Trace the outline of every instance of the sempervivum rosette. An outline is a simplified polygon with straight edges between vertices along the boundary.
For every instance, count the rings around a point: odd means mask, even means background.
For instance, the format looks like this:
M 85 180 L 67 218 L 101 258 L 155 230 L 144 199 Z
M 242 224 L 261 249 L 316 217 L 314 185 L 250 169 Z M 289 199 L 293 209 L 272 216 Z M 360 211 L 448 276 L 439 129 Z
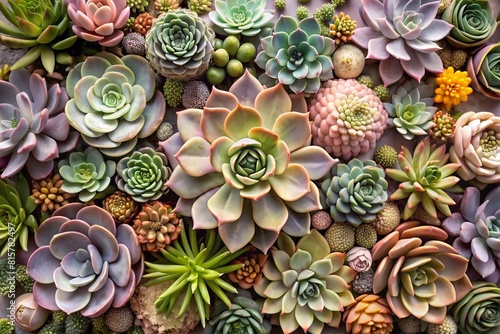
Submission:
M 387 125 L 388 114 L 382 103 L 373 90 L 353 79 L 330 80 L 314 95 L 310 105 L 310 118 L 313 122 L 312 125 L 313 143 L 324 148 L 335 156 L 348 160 L 375 147 L 376 142 L 382 135 Z
M 117 227 L 111 215 L 103 209 L 96 206 L 85 206 L 80 203 L 71 203 L 55 211 L 52 217 L 44 221 L 35 235 L 35 242 L 39 248 L 30 257 L 27 266 L 28 273 L 35 281 L 33 292 L 35 301 L 41 306 L 52 311 L 61 310 L 67 313 L 79 312 L 86 317 L 96 317 L 102 315 L 111 307 L 118 308 L 124 306 L 131 297 L 142 276 L 144 262 L 142 253 L 133 228 L 123 223 Z

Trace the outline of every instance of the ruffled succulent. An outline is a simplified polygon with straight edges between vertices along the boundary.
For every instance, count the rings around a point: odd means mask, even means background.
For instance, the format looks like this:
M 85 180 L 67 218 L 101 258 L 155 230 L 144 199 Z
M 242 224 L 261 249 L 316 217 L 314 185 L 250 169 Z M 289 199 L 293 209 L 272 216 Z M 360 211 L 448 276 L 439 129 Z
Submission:
M 29 48 L 29 51 L 16 62 L 10 69 L 15 70 L 20 69 L 31 64 L 39 58 L 44 68 L 51 74 L 54 70 L 56 62 L 65 65 L 70 65 L 73 60 L 66 50 L 73 46 L 79 36 L 68 33 L 70 22 L 64 0 L 19 0 L 17 1 L 9 1 L 7 6 L 3 1 L 0 5 L 0 10 L 11 25 L 4 23 L 0 23 L 0 43 L 10 48 L 18 48 L 20 49 Z
M 436 95 L 433 102 L 443 103 L 445 110 L 450 110 L 453 106 L 457 106 L 462 102 L 468 101 L 468 97 L 473 91 L 469 85 L 472 79 L 468 75 L 467 71 L 455 71 L 453 67 L 449 67 L 441 73 L 437 75 L 436 80 L 437 87 L 434 91 Z
M 337 165 L 333 178 L 324 180 L 321 185 L 321 190 L 326 196 L 325 205 L 330 208 L 330 214 L 335 221 L 344 222 L 348 222 L 354 226 L 358 226 L 362 223 L 369 223 L 375 220 L 377 213 L 381 211 L 388 197 L 387 190 L 388 184 L 386 180 L 384 171 L 375 164 L 371 159 L 363 162 L 357 159 L 353 159 L 347 164 L 341 164 Z
M 78 197 L 81 202 L 87 202 L 95 198 L 97 194 L 106 190 L 110 184 L 111 178 L 115 174 L 116 168 L 116 163 L 110 159 L 105 161 L 100 151 L 90 146 L 83 152 L 72 152 L 67 159 L 60 160 L 58 164 L 60 174 L 64 180 L 61 189 L 66 192 L 72 194 L 78 194 Z
M 416 146 L 413 156 L 407 148 L 403 146 L 401 151 L 398 156 L 399 169 L 386 169 L 386 174 L 394 180 L 400 182 L 398 189 L 389 197 L 391 201 L 408 198 L 407 202 L 404 209 L 403 219 L 408 219 L 414 214 L 420 204 L 430 216 L 436 218 L 437 214 L 436 208 L 446 216 L 451 216 L 449 205 L 455 205 L 455 202 L 448 193 L 456 193 L 462 190 L 457 184 L 461 179 L 451 175 L 461 166 L 456 163 L 448 163 L 449 156 L 446 152 L 446 145 L 437 146 L 431 144 L 430 138 L 427 137 Z
M 251 247 L 248 252 L 243 255 L 237 259 L 233 260 L 231 264 L 242 264 L 241 268 L 228 274 L 228 278 L 234 283 L 237 283 L 241 289 L 251 289 L 254 285 L 259 283 L 262 277 L 263 273 L 262 274 L 263 267 L 267 260 L 268 255 L 262 253 L 253 247 Z
M 410 140 L 419 135 L 426 135 L 428 130 L 433 126 L 432 118 L 437 108 L 433 106 L 434 102 L 433 93 L 433 85 L 422 85 L 414 80 L 407 80 L 399 86 L 394 94 L 392 94 L 392 102 L 383 103 L 390 117 L 388 121 L 389 125 L 395 126 L 397 131 L 402 134 L 405 139 Z
M 310 118 L 313 122 L 312 127 L 313 143 L 326 149 L 330 153 L 337 157 L 341 157 L 347 161 L 375 147 L 377 141 L 382 135 L 386 127 L 388 115 L 381 101 L 372 90 L 353 79 L 338 79 L 328 81 L 313 97 L 310 106 Z
M 156 89 L 155 76 L 154 70 L 144 58 L 136 55 L 129 55 L 119 58 L 109 53 L 100 53 L 95 56 L 89 57 L 83 62 L 75 66 L 68 75 L 66 84 L 71 100 L 67 103 L 65 108 L 67 118 L 70 124 L 81 133 L 84 140 L 91 146 L 98 148 L 103 154 L 113 157 L 122 157 L 133 149 L 139 139 L 145 138 L 153 134 L 163 119 L 165 112 L 165 100 L 162 93 Z
M 363 294 L 356 298 L 356 302 L 350 305 L 346 310 L 343 316 L 343 319 L 346 324 L 346 331 L 350 334 L 362 334 L 367 333 L 388 334 L 392 332 L 394 328 L 392 316 L 392 313 L 386 300 L 377 295 L 369 294 Z
M 379 71 L 385 86 L 395 83 L 406 73 L 419 82 L 424 75 L 426 70 L 435 73 L 443 72 L 442 62 L 436 53 L 440 48 L 435 42 L 441 40 L 449 33 L 453 26 L 445 21 L 435 18 L 440 4 L 440 0 L 387 0 L 383 3 L 378 0 L 362 0 L 362 17 L 367 26 L 356 29 L 356 33 L 351 40 L 368 50 L 367 58 L 380 60 Z
M 123 38 L 124 32 L 120 29 L 124 27 L 130 15 L 130 8 L 127 4 L 127 0 L 67 0 L 68 8 L 68 14 L 74 24 L 72 27 L 74 33 L 82 39 L 91 42 L 98 42 L 101 46 L 108 47 L 112 47 L 118 45 Z
M 489 192 L 482 203 L 480 199 L 481 195 L 479 190 L 474 187 L 469 187 L 465 189 L 459 212 L 455 212 L 449 217 L 443 221 L 443 228 L 447 231 L 449 235 L 456 238 L 452 246 L 463 256 L 469 260 L 469 269 L 468 274 L 471 279 L 482 279 L 496 284 L 500 284 L 500 186 Z
M 422 226 L 417 222 L 406 222 L 377 243 L 372 250 L 373 261 L 378 261 L 378 265 L 373 282 L 373 293 L 379 295 L 387 288 L 386 299 L 393 313 L 400 319 L 412 315 L 429 323 L 439 324 L 443 322 L 447 312 L 447 308 L 465 296 L 472 288 L 471 282 L 465 273 L 467 268 L 468 260 L 457 253 L 455 249 L 445 242 L 448 236 L 444 230 L 433 226 Z
M 166 156 L 162 152 L 157 152 L 151 148 L 141 148 L 130 156 L 121 159 L 117 165 L 117 170 L 116 183 L 119 189 L 127 193 L 137 202 L 147 202 L 152 200 L 156 200 L 166 193 L 168 188 L 166 183 L 171 173 Z
M 283 234 L 278 242 L 278 248 L 271 251 L 271 257 L 264 266 L 264 276 L 260 283 L 255 286 L 255 291 L 265 299 L 261 313 L 274 315 L 278 317 L 280 326 L 284 333 L 290 333 L 301 327 L 304 332 L 315 334 L 321 333 L 325 324 L 334 327 L 338 327 L 341 319 L 341 311 L 355 300 L 349 289 L 349 283 L 354 279 L 356 271 L 344 265 L 344 253 L 331 253 L 328 244 L 318 231 L 312 230 L 310 234 L 304 237 L 295 245 L 291 238 Z
M 467 71 L 471 79 L 471 86 L 474 90 L 479 92 L 487 97 L 498 100 L 500 100 L 500 41 L 499 43 L 486 45 L 476 51 L 474 55 L 470 56 L 467 65 Z
M 0 158 L 11 156 L 1 176 L 5 178 L 16 174 L 26 165 L 31 178 L 38 179 L 46 178 L 52 171 L 54 166 L 54 159 L 58 157 L 60 153 L 68 152 L 75 147 L 78 139 L 78 133 L 71 131 L 67 120 L 63 112 L 68 96 L 65 89 L 56 84 L 48 88 L 45 79 L 37 74 L 32 74 L 26 69 L 12 71 L 8 81 L 0 81 L 0 103 L 2 107 L 0 111 Z
M 460 166 L 456 173 L 464 180 L 472 182 L 479 187 L 484 188 L 486 184 L 493 184 L 500 181 L 500 117 L 488 112 L 475 112 L 471 111 L 464 114 L 457 120 L 453 145 L 449 148 L 450 160 Z
M 126 223 L 133 219 L 137 213 L 138 207 L 133 199 L 128 195 L 120 191 L 117 191 L 112 194 L 103 200 L 102 207 L 112 215 L 114 219 L 118 224 L 122 223 Z
M 192 216 L 195 229 L 210 229 L 218 227 L 218 232 L 226 245 L 233 252 L 243 247 L 249 242 L 265 253 L 276 240 L 281 229 L 293 236 L 308 234 L 310 226 L 310 212 L 321 208 L 318 187 L 311 181 L 323 177 L 336 162 L 321 148 L 310 145 L 310 126 L 303 96 L 289 96 L 281 85 L 264 89 L 260 82 L 247 71 L 226 93 L 214 88 L 203 110 L 189 109 L 179 112 L 177 120 L 179 132 L 160 144 L 169 156 L 169 161 L 177 163 L 167 184 L 180 198 L 175 211 L 184 216 Z
M 146 41 L 147 57 L 155 70 L 167 78 L 176 79 L 185 81 L 199 77 L 208 69 L 211 57 L 213 53 L 214 33 L 200 17 L 194 12 L 187 9 L 177 9 L 163 14 L 154 20 L 151 28 L 146 35 Z
M 124 224 L 117 227 L 111 215 L 103 209 L 93 205 L 85 207 L 82 203 L 71 203 L 58 210 L 40 226 L 35 236 L 35 242 L 39 248 L 30 256 L 27 266 L 28 273 L 35 281 L 33 289 L 34 299 L 41 306 L 51 311 L 60 310 L 69 313 L 79 312 L 86 317 L 96 317 L 102 315 L 111 307 L 118 308 L 124 306 L 131 297 L 142 276 L 143 266 L 143 255 L 134 231 L 131 226 Z
M 453 25 L 453 27 L 447 37 L 447 41 L 454 46 L 460 48 L 466 48 L 477 47 L 486 43 L 490 37 L 494 34 L 497 27 L 497 21 L 493 13 L 492 9 L 488 0 L 455 0 L 450 5 L 442 14 L 441 19 Z
M 280 83 L 289 88 L 295 93 L 316 93 L 320 87 L 322 82 L 333 78 L 331 56 L 336 47 L 333 40 L 320 35 L 321 31 L 319 23 L 313 18 L 306 18 L 298 23 L 292 16 L 281 16 L 276 23 L 273 35 L 265 37 L 260 41 L 262 50 L 258 54 L 255 61 L 257 65 L 266 71 L 258 78 L 262 83 L 270 87 Z
M 214 24 L 214 28 L 219 35 L 227 35 L 240 34 L 244 36 L 257 36 L 263 29 L 272 27 L 273 10 L 265 9 L 266 4 L 266 0 L 215 0 L 215 11 L 209 12 L 209 18 Z
M 52 212 L 69 203 L 70 194 L 66 192 L 61 188 L 64 181 L 58 173 L 41 180 L 32 180 L 32 196 L 35 200 L 35 203 L 40 206 L 41 212 Z

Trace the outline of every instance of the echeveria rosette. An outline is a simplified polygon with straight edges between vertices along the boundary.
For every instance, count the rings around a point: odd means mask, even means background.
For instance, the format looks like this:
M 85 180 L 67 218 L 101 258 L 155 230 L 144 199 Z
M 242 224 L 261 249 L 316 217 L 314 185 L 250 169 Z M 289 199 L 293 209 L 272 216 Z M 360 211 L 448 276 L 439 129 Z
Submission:
M 319 23 L 312 17 L 304 19 L 298 23 L 293 17 L 282 15 L 276 23 L 274 33 L 261 39 L 261 49 L 256 58 L 256 64 L 266 71 L 258 78 L 262 83 L 270 87 L 280 83 L 289 88 L 295 93 L 305 93 L 309 94 L 316 93 L 321 85 L 321 81 L 325 81 L 333 78 L 333 65 L 331 56 L 335 49 L 335 43 L 332 39 L 321 36 L 321 29 Z
M 244 36 L 255 36 L 261 33 L 263 29 L 272 27 L 273 10 L 266 9 L 266 0 L 215 0 L 215 11 L 209 12 L 209 17 L 212 22 L 217 33 L 223 35 L 231 35 L 240 34 Z
M 368 50 L 367 58 L 380 60 L 379 72 L 385 86 L 397 82 L 405 73 L 416 80 L 420 81 L 424 75 L 426 70 L 435 73 L 439 73 L 443 71 L 442 61 L 436 53 L 440 48 L 435 42 L 441 40 L 449 33 L 453 26 L 445 21 L 436 19 L 437 11 L 441 0 L 387 0 L 382 3 L 378 0 L 362 0 L 360 12 L 367 27 L 357 28 L 352 40 L 360 46 Z
M 71 131 L 64 112 L 64 107 L 69 98 L 65 89 L 56 84 L 48 88 L 45 79 L 36 73 L 32 74 L 26 69 L 11 71 L 8 81 L 0 81 L 0 148 L 0 158 L 6 157 L 8 162 L 0 177 L 5 178 L 16 175 L 25 165 L 30 176 L 35 179 L 42 179 L 46 177 L 53 171 L 54 161 L 60 154 L 72 150 L 76 145 L 79 137 L 77 132 Z
M 211 229 L 217 227 L 223 241 L 232 252 L 244 247 L 248 242 L 265 252 L 271 247 L 282 229 L 290 235 L 299 236 L 309 233 L 310 223 L 310 212 L 321 208 L 318 187 L 311 181 L 323 177 L 336 162 L 321 148 L 310 145 L 310 127 L 304 96 L 289 96 L 280 84 L 266 90 L 258 80 L 247 72 L 225 92 L 214 88 L 203 110 L 188 109 L 178 113 L 179 132 L 160 144 L 167 153 L 171 162 L 177 163 L 167 184 L 180 198 L 175 209 L 176 213 L 193 217 L 195 229 Z
M 471 87 L 485 96 L 493 99 L 500 100 L 500 43 L 488 44 L 479 49 L 471 56 L 469 58 L 467 65 L 467 71 L 471 79 Z
M 389 116 L 388 122 L 390 126 L 394 126 L 399 133 L 407 140 L 411 140 L 416 136 L 420 136 L 427 135 L 427 131 L 434 125 L 432 119 L 437 108 L 433 106 L 434 102 L 434 91 L 433 86 L 421 84 L 414 80 L 407 80 L 400 85 L 392 96 L 392 101 L 383 104 Z
M 373 280 L 373 293 L 379 295 L 387 289 L 386 298 L 391 310 L 398 318 L 402 319 L 412 315 L 429 323 L 438 324 L 442 323 L 447 313 L 447 309 L 464 296 L 473 288 L 466 272 L 468 260 L 462 256 L 451 246 L 445 242 L 449 235 L 443 230 L 434 226 L 420 226 L 419 222 L 413 221 L 402 224 L 376 244 L 372 250 L 373 260 L 378 264 Z
M 165 113 L 166 104 L 162 93 L 156 89 L 155 72 L 148 62 L 142 57 L 135 55 L 128 55 L 121 58 L 104 52 L 87 58 L 84 62 L 78 64 L 69 72 L 66 83 L 68 92 L 71 99 L 66 105 L 65 109 L 67 118 L 70 124 L 81 133 L 83 138 L 87 144 L 100 150 L 103 154 L 113 157 L 122 157 L 131 151 L 135 146 L 138 140 L 145 138 L 153 134 L 161 123 Z
M 384 334 L 388 334 L 392 332 L 394 327 L 393 324 L 392 313 L 386 300 L 377 295 L 369 294 L 363 294 L 356 298 L 356 302 L 348 306 L 343 316 L 343 320 L 346 324 L 346 331 L 350 334 L 365 334 L 369 333 Z
M 52 217 L 44 221 L 35 235 L 35 242 L 38 247 L 29 258 L 27 266 L 28 273 L 35 281 L 33 289 L 34 300 L 41 306 L 52 311 L 61 310 L 68 314 L 78 312 L 87 317 L 97 317 L 105 313 L 110 307 L 119 308 L 125 305 L 132 296 L 142 276 L 144 263 L 142 251 L 132 227 L 126 224 L 116 225 L 111 215 L 103 209 L 94 205 L 85 207 L 82 203 L 70 203 L 55 211 Z
M 58 164 L 59 169 L 59 173 L 64 180 L 61 189 L 66 192 L 72 194 L 78 194 L 78 199 L 82 202 L 87 202 L 95 198 L 97 194 L 107 189 L 110 184 L 111 178 L 115 173 L 116 169 L 116 162 L 109 160 L 105 160 L 99 150 L 89 147 L 83 152 L 72 152 L 67 159 L 60 160 Z
M 335 221 L 342 222 L 348 222 L 354 226 L 358 226 L 362 223 L 370 223 L 374 221 L 377 215 L 383 208 L 388 197 L 387 190 L 388 185 L 383 169 L 379 168 L 374 161 L 368 160 L 363 162 L 357 159 L 353 159 L 346 164 L 337 164 L 333 178 L 324 180 L 321 185 L 321 189 L 325 196 L 325 206 L 330 208 L 330 214 Z
M 477 47 L 486 43 L 495 32 L 497 27 L 497 21 L 493 13 L 492 9 L 488 0 L 453 0 L 442 14 L 441 19 L 453 25 L 453 27 L 446 39 L 449 43 L 458 48 L 468 48 Z

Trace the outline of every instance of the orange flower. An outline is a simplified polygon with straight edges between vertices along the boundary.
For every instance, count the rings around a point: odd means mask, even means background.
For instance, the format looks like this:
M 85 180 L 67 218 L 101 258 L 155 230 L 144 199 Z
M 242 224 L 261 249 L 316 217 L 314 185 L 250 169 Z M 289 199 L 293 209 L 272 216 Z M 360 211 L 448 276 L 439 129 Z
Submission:
M 468 87 L 471 81 L 466 71 L 455 71 L 453 67 L 449 67 L 437 76 L 436 81 L 438 86 L 435 90 L 436 95 L 434 99 L 435 103 L 443 103 L 446 110 L 448 110 L 464 101 L 467 101 L 468 97 L 472 92 L 472 88 Z

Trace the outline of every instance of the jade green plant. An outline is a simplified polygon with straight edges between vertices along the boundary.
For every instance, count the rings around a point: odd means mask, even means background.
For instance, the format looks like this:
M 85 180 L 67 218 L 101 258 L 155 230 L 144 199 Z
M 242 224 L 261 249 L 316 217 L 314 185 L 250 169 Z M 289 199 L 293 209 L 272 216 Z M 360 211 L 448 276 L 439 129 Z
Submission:
M 348 164 L 341 164 L 337 165 L 333 178 L 324 180 L 321 185 L 322 192 L 326 195 L 325 202 L 325 206 L 330 208 L 330 213 L 334 221 L 342 222 L 346 221 L 355 226 L 359 226 L 362 223 L 369 223 L 374 221 L 377 215 L 382 209 L 388 197 L 387 190 L 388 185 L 383 169 L 379 168 L 374 161 L 368 160 L 363 162 L 357 159 L 351 159 Z
M 386 169 L 386 174 L 396 181 L 401 182 L 398 189 L 389 197 L 391 201 L 408 198 L 407 202 L 404 209 L 403 218 L 408 219 L 416 212 L 419 203 L 431 217 L 437 218 L 437 213 L 436 208 L 441 212 L 447 216 L 451 215 L 449 205 L 454 205 L 455 201 L 451 198 L 447 192 L 454 193 L 463 191 L 457 184 L 461 179 L 451 175 L 461 166 L 456 163 L 448 163 L 449 154 L 446 153 L 446 145 L 437 146 L 432 144 L 428 136 L 416 146 L 413 156 L 407 148 L 403 146 L 401 151 L 398 156 L 399 169 Z
M 72 194 L 78 194 L 78 197 L 81 202 L 87 202 L 95 198 L 96 194 L 107 189 L 116 170 L 116 163 L 110 159 L 105 161 L 99 150 L 89 147 L 83 152 L 74 152 L 70 154 L 69 159 L 63 159 L 58 162 L 59 173 L 64 180 L 61 189 L 66 192 Z
M 263 38 L 261 42 L 262 51 L 259 52 L 255 60 L 257 65 L 266 71 L 258 78 L 261 82 L 269 87 L 276 85 L 278 82 L 288 87 L 295 93 L 316 93 L 320 87 L 321 81 L 325 81 L 333 78 L 333 65 L 331 56 L 335 48 L 335 42 L 330 38 L 326 38 L 320 35 L 320 24 L 313 18 L 306 18 L 299 23 L 291 16 L 281 16 L 276 23 L 274 35 Z
M 289 236 L 282 234 L 278 240 L 278 248 L 271 251 L 271 257 L 266 263 L 263 270 L 264 276 L 255 287 L 256 292 L 265 299 L 263 306 L 262 313 L 278 316 L 280 326 L 284 333 L 290 333 L 294 331 L 300 326 L 304 332 L 315 334 L 321 333 L 325 324 L 335 327 L 339 326 L 342 310 L 355 301 L 348 285 L 355 277 L 356 272 L 350 268 L 344 265 L 344 253 L 331 253 L 327 242 L 319 232 L 313 229 L 309 235 L 302 237 L 296 245 Z
M 149 286 L 169 281 L 174 281 L 165 292 L 161 294 L 155 302 L 158 313 L 166 312 L 168 317 L 177 302 L 180 295 L 184 290 L 185 296 L 181 303 L 177 317 L 181 316 L 187 309 L 192 298 L 195 300 L 203 327 L 205 327 L 206 321 L 209 317 L 209 307 L 211 303 L 210 290 L 223 302 L 230 308 L 231 303 L 224 290 L 233 293 L 237 293 L 237 289 L 220 277 L 223 275 L 240 269 L 244 264 L 228 264 L 245 252 L 247 248 L 231 254 L 226 246 L 222 246 L 222 241 L 215 230 L 207 230 L 204 239 L 198 238 L 196 231 L 189 226 L 184 225 L 185 218 L 181 223 L 180 237 L 171 244 L 160 250 L 161 254 L 152 253 L 157 259 L 156 263 L 146 262 L 146 273 L 143 277 L 149 280 L 145 285 Z M 190 232 L 188 237 L 186 230 Z
M 78 36 L 68 33 L 70 22 L 67 13 L 66 6 L 64 0 L 20 0 L 18 1 L 9 1 L 7 6 L 3 1 L 0 5 L 0 10 L 11 25 L 0 22 L 0 43 L 10 48 L 29 48 L 29 51 L 16 62 L 11 68 L 11 70 L 20 69 L 31 64 L 40 57 L 43 66 L 49 73 L 53 73 L 56 62 L 65 65 L 70 65 L 73 59 L 66 50 L 70 48 L 77 40 Z

